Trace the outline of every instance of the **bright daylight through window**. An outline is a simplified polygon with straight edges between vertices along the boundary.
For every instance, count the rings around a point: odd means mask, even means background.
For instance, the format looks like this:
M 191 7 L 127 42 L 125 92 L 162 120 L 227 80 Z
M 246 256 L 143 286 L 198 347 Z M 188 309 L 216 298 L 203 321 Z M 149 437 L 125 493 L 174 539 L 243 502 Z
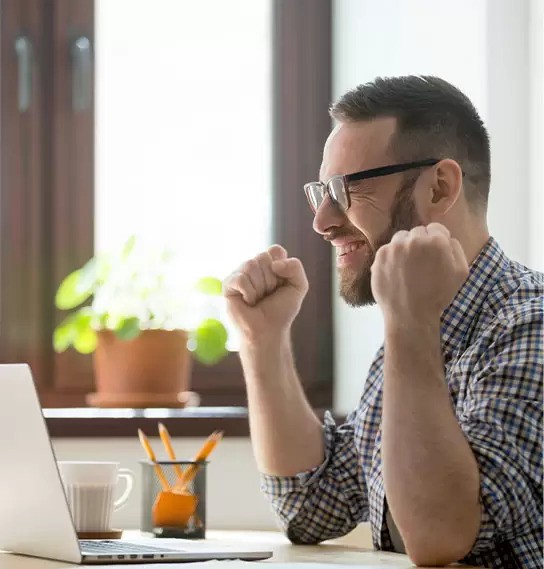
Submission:
M 135 235 L 140 244 L 158 249 L 167 248 L 175 254 L 181 284 L 208 275 L 223 278 L 242 261 L 256 254 L 271 243 L 271 6 L 268 0 L 249 0 L 181 2 L 173 0 L 97 0 L 96 5 L 96 195 L 95 240 L 97 251 L 119 249 L 130 235 Z

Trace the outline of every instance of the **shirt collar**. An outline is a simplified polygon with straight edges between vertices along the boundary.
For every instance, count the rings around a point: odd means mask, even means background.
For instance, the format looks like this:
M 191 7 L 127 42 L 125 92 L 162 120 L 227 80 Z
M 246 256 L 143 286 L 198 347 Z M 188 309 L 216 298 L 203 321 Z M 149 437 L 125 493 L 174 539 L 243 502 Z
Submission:
M 494 238 L 490 238 L 470 267 L 469 276 L 456 295 L 453 301 L 443 313 L 441 319 L 441 331 L 443 351 L 447 363 L 471 327 L 473 322 L 480 312 L 488 295 L 507 266 L 508 260 L 504 253 Z

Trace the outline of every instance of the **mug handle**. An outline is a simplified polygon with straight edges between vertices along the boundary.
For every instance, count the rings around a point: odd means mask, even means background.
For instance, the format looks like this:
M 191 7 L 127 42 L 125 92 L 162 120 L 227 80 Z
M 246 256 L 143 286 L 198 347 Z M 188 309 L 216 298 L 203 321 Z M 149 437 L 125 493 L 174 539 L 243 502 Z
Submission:
M 126 487 L 124 492 L 121 497 L 114 502 L 114 511 L 116 511 L 123 507 L 127 502 L 133 487 L 134 479 L 134 474 L 130 469 L 122 468 L 118 470 L 118 476 L 125 479 L 126 483 Z

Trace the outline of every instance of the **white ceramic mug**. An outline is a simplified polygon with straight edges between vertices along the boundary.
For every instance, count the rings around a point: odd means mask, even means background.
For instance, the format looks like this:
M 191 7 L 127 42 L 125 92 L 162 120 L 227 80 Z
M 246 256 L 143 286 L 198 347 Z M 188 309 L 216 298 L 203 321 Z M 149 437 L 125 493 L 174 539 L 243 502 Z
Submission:
M 71 512 L 75 527 L 77 532 L 106 532 L 111 531 L 111 523 L 112 513 L 125 505 L 131 493 L 135 476 L 130 469 L 119 468 L 119 462 L 73 461 L 58 461 L 58 465 L 69 507 Z M 114 501 L 114 494 L 120 477 L 126 480 L 126 488 L 120 498 Z

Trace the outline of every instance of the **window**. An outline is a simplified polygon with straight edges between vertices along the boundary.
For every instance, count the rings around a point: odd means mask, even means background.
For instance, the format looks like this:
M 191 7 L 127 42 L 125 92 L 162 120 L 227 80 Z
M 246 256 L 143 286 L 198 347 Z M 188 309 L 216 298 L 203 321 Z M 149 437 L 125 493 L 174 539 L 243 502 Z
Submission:
M 81 406 L 93 382 L 91 357 L 68 352 L 57 356 L 51 349 L 51 334 L 60 316 L 53 308 L 53 296 L 60 279 L 91 256 L 95 247 L 111 247 L 131 231 L 141 227 L 152 196 L 159 192 L 163 211 L 173 212 L 167 223 L 160 223 L 163 240 L 177 239 L 176 218 L 183 227 L 197 214 L 213 237 L 226 233 L 222 210 L 245 203 L 246 236 L 234 236 L 233 247 L 240 258 L 254 253 L 256 247 L 278 241 L 305 263 L 311 288 L 294 329 L 293 343 L 297 365 L 313 405 L 330 405 L 332 394 L 332 329 L 330 250 L 311 230 L 311 217 L 301 189 L 304 182 L 315 177 L 330 123 L 327 113 L 331 87 L 331 0 L 206 2 L 57 0 L 47 8 L 29 0 L 1 0 L 1 28 L 0 267 L 0 361 L 26 361 L 34 368 L 44 406 Z M 202 395 L 202 405 L 241 405 L 246 400 L 238 356 L 234 353 L 216 367 L 193 366 L 193 388 Z M 199 183 L 197 175 L 211 184 L 222 182 L 216 194 L 217 208 L 202 215 L 183 192 Z M 255 93 L 240 105 L 241 91 L 223 93 L 227 108 L 213 107 L 216 82 L 227 83 L 238 73 L 243 81 L 252 72 Z M 213 129 L 232 138 L 232 145 L 208 143 Z M 183 122 L 192 136 L 188 145 L 181 135 L 176 146 L 176 126 Z M 94 54 L 95 88 L 86 66 Z M 145 224 L 158 234 L 159 213 Z M 192 262 L 195 272 L 214 272 L 214 268 Z M 164 49 L 146 48 L 146 41 L 162 42 Z M 132 206 L 130 219 L 122 216 L 128 199 Z M 222 273 L 233 265 L 228 258 L 217 270 Z M 254 40 L 250 55 L 244 51 L 245 43 Z M 177 24 L 180 12 L 193 17 Z M 174 66 L 176 49 L 183 65 Z M 152 55 L 166 55 L 164 60 L 154 61 Z
M 142 241 L 173 249 L 189 279 L 212 273 L 223 279 L 239 262 L 255 255 L 272 243 L 271 216 L 271 5 L 270 0 L 208 0 L 197 2 L 180 2 L 176 0 L 96 0 L 96 129 L 95 242 L 98 250 L 119 246 L 133 233 Z

